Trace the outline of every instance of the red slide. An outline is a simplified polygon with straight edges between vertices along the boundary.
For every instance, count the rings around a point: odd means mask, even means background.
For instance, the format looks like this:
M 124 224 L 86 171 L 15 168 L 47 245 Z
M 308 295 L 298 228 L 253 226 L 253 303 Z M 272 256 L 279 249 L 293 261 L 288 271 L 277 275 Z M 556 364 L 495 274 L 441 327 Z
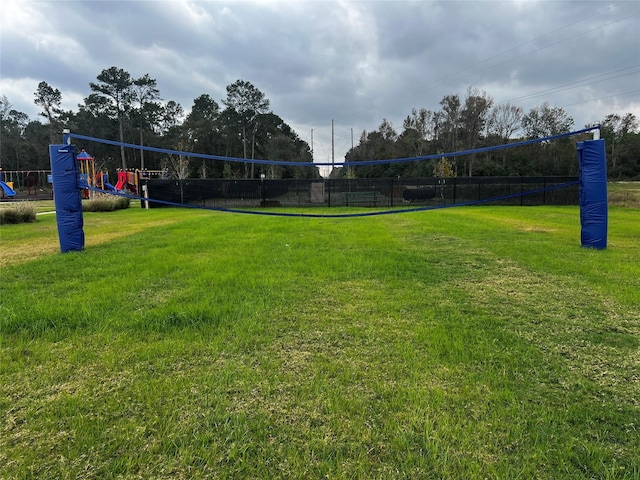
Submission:
M 117 191 L 123 190 L 127 184 L 127 172 L 118 172 L 118 179 L 117 183 L 115 187 Z

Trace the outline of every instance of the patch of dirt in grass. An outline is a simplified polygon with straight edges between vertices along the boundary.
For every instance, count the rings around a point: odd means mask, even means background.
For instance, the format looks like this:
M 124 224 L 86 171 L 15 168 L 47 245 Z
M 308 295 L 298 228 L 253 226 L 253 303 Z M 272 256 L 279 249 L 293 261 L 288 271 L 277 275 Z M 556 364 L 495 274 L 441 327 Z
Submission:
M 505 225 L 513 229 L 521 232 L 530 233 L 554 233 L 558 231 L 558 229 L 538 224 L 532 223 L 536 220 L 531 220 L 530 222 L 526 222 L 520 219 L 511 218 L 507 217 L 497 217 L 490 219 L 493 221 L 502 225 Z
M 33 259 L 43 257 L 54 253 L 59 250 L 59 243 L 50 241 L 44 241 L 40 239 L 36 241 L 32 241 L 26 240 L 16 247 L 12 248 L 8 247 L 5 242 L 3 245 L 1 259 L 4 266 L 14 265 L 23 263 Z
M 529 233 L 552 233 L 557 231 L 557 229 L 548 228 L 537 226 L 523 226 L 518 228 L 520 229 L 518 230 L 523 231 Z
M 19 265 L 28 261 L 54 254 L 60 251 L 60 246 L 57 232 L 54 237 L 49 236 L 45 238 L 40 237 L 36 239 L 32 239 L 26 238 L 18 243 L 13 243 L 3 242 L 1 258 L 3 266 Z M 172 224 L 178 220 L 168 219 L 141 225 L 127 225 L 127 228 L 105 232 L 97 233 L 93 232 L 88 233 L 85 227 L 85 247 L 91 247 L 136 234 L 150 227 L 157 227 Z

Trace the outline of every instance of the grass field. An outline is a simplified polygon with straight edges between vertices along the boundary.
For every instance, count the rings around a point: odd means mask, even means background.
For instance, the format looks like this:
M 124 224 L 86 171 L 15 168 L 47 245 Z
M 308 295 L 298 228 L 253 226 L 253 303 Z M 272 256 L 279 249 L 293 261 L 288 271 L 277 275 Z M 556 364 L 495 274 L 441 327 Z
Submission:
M 59 254 L 54 214 L 39 216 L 37 223 L 1 226 L 0 369 L 0 478 L 381 478 L 567 478 L 640 479 L 640 209 L 610 207 L 609 246 L 604 252 L 580 248 L 579 207 L 493 207 L 485 206 L 366 218 L 342 219 L 277 218 L 172 209 L 85 213 L 86 251 Z

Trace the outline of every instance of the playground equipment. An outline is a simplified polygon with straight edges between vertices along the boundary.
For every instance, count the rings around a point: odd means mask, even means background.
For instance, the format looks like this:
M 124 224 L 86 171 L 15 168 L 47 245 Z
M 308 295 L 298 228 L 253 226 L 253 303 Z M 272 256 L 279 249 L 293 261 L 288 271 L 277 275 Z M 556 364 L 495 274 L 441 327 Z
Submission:
M 6 195 L 6 197 L 13 197 L 17 194 L 16 193 L 13 189 L 13 182 L 6 183 L 3 181 L 2 170 L 0 167 L 0 187 L 2 190 L 3 199 Z
M 90 155 L 83 149 L 77 156 L 77 158 L 80 174 L 84 179 L 85 183 L 89 186 L 94 186 L 95 174 L 95 165 L 94 158 Z M 84 191 L 84 198 L 88 198 L 93 195 L 87 187 Z
M 96 173 L 95 168 L 95 159 L 83 149 L 76 157 L 78 164 L 80 174 L 84 179 L 88 187 L 93 187 L 108 191 L 126 191 L 134 193 L 138 192 L 138 184 L 136 172 L 128 171 L 122 171 L 118 170 L 118 180 L 115 186 L 109 183 L 109 177 L 107 172 L 100 171 Z M 84 191 L 84 198 L 94 197 L 95 191 L 87 187 Z
M 137 176 L 135 171 L 124 171 L 118 170 L 118 179 L 116 184 L 115 189 L 119 191 L 129 191 L 135 194 L 138 192 L 138 183 Z
M 117 190 L 115 186 L 109 183 L 108 173 L 103 172 L 99 172 L 95 177 L 95 184 L 97 188 L 101 188 L 102 190 L 115 191 Z
M 50 177 L 51 170 L 2 170 L 0 177 L 0 181 L 5 185 L 0 185 L 0 196 L 12 198 L 27 197 L 30 199 L 52 199 L 52 193 Z

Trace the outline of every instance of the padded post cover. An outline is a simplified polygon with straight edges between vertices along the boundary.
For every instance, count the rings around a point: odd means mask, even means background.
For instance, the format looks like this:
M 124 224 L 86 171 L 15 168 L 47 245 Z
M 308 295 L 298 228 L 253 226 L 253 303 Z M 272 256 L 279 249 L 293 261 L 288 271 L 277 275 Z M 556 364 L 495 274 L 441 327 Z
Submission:
M 603 139 L 581 142 L 577 144 L 579 163 L 579 183 L 581 234 L 581 246 L 599 249 L 605 249 L 607 245 L 608 221 L 607 182 L 605 143 Z
M 62 254 L 69 251 L 83 251 L 85 241 L 83 229 L 83 217 L 80 187 L 78 183 L 78 170 L 74 145 L 49 145 L 53 188 L 59 239 Z

